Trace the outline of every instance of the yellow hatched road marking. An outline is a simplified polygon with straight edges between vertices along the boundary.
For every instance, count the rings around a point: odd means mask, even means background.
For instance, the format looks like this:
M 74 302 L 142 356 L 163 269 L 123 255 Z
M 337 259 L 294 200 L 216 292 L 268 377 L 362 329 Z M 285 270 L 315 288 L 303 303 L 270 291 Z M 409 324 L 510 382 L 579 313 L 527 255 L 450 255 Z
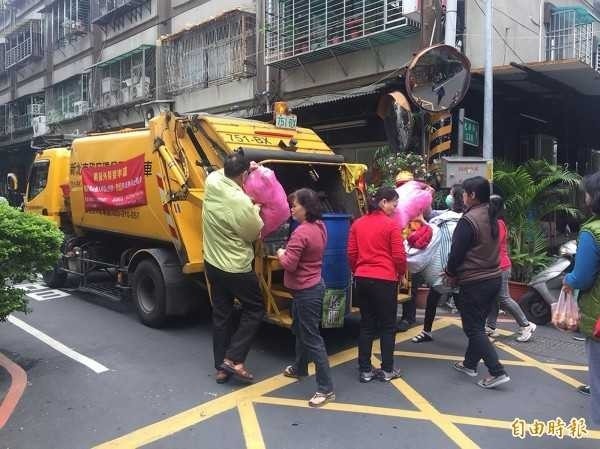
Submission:
M 413 410 L 398 409 L 345 403 L 331 402 L 320 408 L 322 410 L 363 414 L 367 414 L 412 419 L 429 420 L 429 417 L 422 412 Z M 254 403 L 302 408 L 310 408 L 307 400 L 300 400 L 266 396 L 254 399 Z
M 258 419 L 252 402 L 248 401 L 238 404 L 238 411 L 246 444 L 246 449 L 266 449 Z
M 581 382 L 561 372 L 556 369 L 545 364 L 505 344 L 496 341 L 496 346 L 505 351 L 524 361 L 529 363 L 533 366 L 558 379 L 576 388 L 582 384 Z

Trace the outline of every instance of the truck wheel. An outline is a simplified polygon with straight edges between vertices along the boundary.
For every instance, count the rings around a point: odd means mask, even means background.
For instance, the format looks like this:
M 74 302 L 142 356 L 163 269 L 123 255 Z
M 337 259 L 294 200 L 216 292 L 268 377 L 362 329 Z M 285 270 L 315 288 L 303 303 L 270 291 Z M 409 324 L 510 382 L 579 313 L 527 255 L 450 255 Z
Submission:
M 551 308 L 539 293 L 530 289 L 522 297 L 518 303 L 524 312 L 528 320 L 539 325 L 544 325 L 550 322 L 551 318 Z
M 47 272 L 42 275 L 44 281 L 47 286 L 51 288 L 62 288 L 66 286 L 67 278 L 68 274 L 60 269 L 57 264 L 53 270 Z
M 150 260 L 142 260 L 136 268 L 133 277 L 132 294 L 139 318 L 145 325 L 158 328 L 164 325 L 166 318 L 166 293 L 165 284 L 161 270 L 156 263 Z

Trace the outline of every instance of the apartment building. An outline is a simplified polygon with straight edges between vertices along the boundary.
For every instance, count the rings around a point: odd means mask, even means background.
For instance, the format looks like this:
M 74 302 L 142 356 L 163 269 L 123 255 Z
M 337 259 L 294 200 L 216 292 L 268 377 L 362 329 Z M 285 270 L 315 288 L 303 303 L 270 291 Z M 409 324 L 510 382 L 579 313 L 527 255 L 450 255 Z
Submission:
M 33 155 L 29 145 L 33 136 L 47 134 L 83 134 L 87 132 L 142 126 L 147 118 L 165 108 L 181 112 L 206 111 L 231 113 L 244 108 L 251 110 L 255 102 L 257 27 L 255 1 L 246 0 L 0 0 L 0 175 L 4 180 L 6 172 L 15 171 L 23 178 Z

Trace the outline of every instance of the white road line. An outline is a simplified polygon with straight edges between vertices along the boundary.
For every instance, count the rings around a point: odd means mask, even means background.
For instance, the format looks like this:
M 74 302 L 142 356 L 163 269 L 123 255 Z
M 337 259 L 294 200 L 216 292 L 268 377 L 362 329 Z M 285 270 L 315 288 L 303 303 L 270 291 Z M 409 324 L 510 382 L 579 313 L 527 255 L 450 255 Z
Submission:
M 62 353 L 68 357 L 86 366 L 98 374 L 108 371 L 110 370 L 103 365 L 88 357 L 79 353 L 68 347 L 44 333 L 21 320 L 11 315 L 6 319 L 11 323 L 45 343 L 54 349 Z

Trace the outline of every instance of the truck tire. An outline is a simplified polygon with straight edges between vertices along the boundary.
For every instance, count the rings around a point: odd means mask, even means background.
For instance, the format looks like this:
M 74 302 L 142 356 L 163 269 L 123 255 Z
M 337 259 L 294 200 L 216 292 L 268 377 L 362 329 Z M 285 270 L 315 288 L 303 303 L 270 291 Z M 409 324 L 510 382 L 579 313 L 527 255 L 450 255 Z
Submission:
M 150 327 L 158 328 L 163 326 L 167 318 L 166 309 L 166 291 L 165 284 L 161 270 L 153 260 L 142 260 L 136 268 L 133 276 L 132 291 L 132 295 L 138 315 L 142 323 Z
M 42 275 L 44 281 L 47 286 L 51 288 L 62 288 L 66 286 L 68 274 L 60 269 L 58 265 L 53 268 L 54 269 L 43 274 Z
M 538 325 L 544 325 L 550 322 L 551 318 L 551 308 L 539 293 L 534 290 L 530 289 L 521 297 L 519 304 L 524 312 L 528 320 Z

